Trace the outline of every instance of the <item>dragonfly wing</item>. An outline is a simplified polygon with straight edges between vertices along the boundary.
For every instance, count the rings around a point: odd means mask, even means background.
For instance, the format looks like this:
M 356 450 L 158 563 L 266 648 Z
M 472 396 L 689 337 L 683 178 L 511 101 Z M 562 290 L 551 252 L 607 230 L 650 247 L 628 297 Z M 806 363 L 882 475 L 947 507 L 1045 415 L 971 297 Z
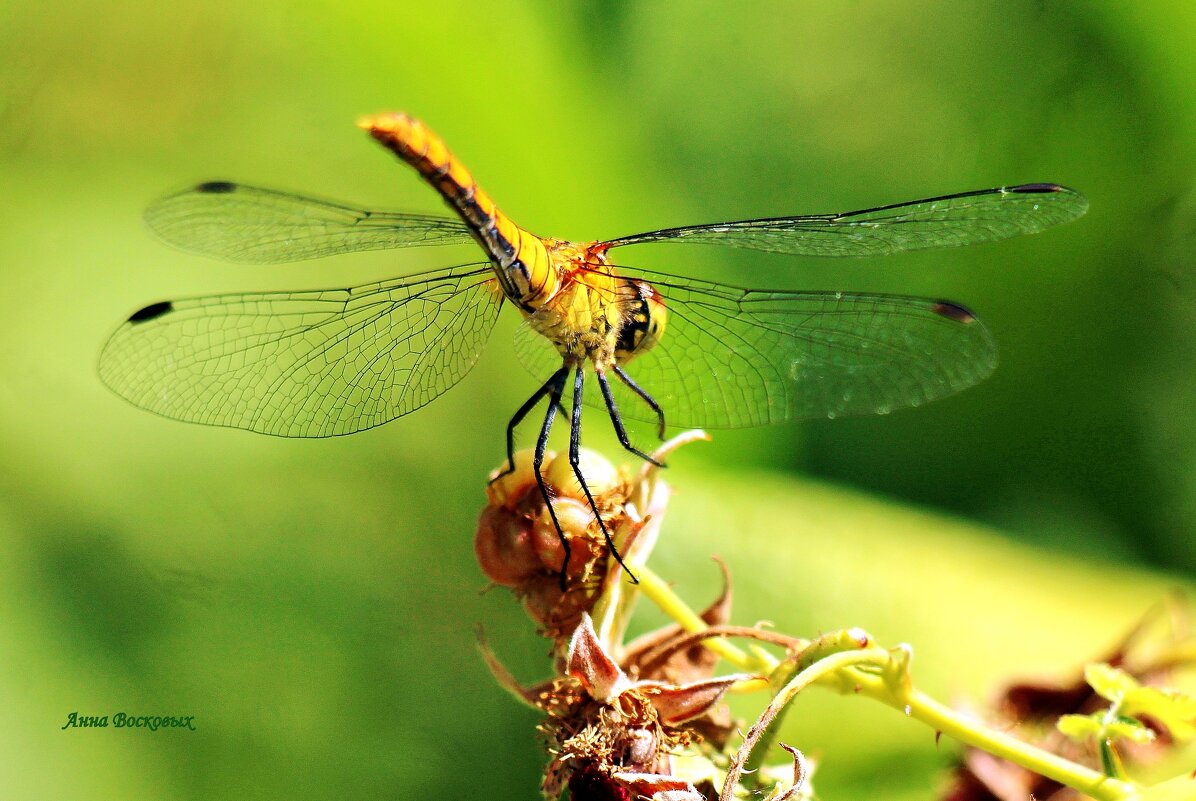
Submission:
M 133 314 L 109 339 L 100 357 L 99 374 L 109 387 L 135 405 L 170 418 L 212 425 L 240 428 L 284 437 L 323 437 L 346 434 L 377 426 L 421 407 L 458 382 L 474 365 L 497 317 L 503 299 L 489 268 L 471 265 L 343 290 L 232 294 L 156 303 Z
M 627 236 L 605 242 L 608 247 L 669 240 L 730 246 L 796 255 L 825 256 L 864 256 L 983 243 L 1033 233 L 1080 217 L 1087 210 L 1087 200 L 1077 192 L 1055 184 L 1028 184 L 969 192 L 844 213 L 772 218 L 673 228 Z
M 641 276 L 653 283 L 665 300 L 668 320 L 660 343 L 625 366 L 629 375 L 663 407 L 668 424 L 682 427 L 737 428 L 804 419 L 882 413 L 935 400 L 974 385 L 992 372 L 998 359 L 995 343 L 982 323 L 966 309 L 948 302 L 914 297 L 840 292 L 796 292 L 746 290 L 720 284 L 623 269 L 622 274 Z M 620 411 L 631 418 L 655 421 L 655 413 L 617 380 L 612 381 Z M 529 364 L 543 370 L 550 362 L 542 347 L 533 351 L 529 342 L 519 350 Z
M 190 251 L 234 261 L 254 263 L 297 261 L 348 252 L 413 246 L 469 243 L 473 239 L 463 222 L 442 216 L 365 210 L 333 202 L 229 182 L 208 182 L 152 203 L 145 215 L 147 223 L 165 242 Z

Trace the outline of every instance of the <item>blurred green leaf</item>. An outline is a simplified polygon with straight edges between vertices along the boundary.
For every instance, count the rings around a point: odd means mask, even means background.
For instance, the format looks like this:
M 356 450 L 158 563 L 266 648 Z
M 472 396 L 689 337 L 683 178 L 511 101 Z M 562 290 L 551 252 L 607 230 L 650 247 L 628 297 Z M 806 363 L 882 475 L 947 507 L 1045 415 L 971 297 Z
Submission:
M 1136 717 L 1149 716 L 1163 725 L 1174 739 L 1181 741 L 1190 740 L 1196 733 L 1196 695 L 1176 690 L 1147 687 L 1140 687 L 1126 694 L 1121 708 L 1124 714 Z
M 1124 671 L 1103 663 L 1094 663 L 1085 667 L 1085 680 L 1100 696 L 1111 702 L 1120 703 L 1141 686 L 1137 680 Z
M 1078 742 L 1125 739 L 1142 744 L 1152 742 L 1155 738 L 1153 731 L 1137 721 L 1130 718 L 1121 718 L 1111 721 L 1104 721 L 1105 714 L 1100 712 L 1089 715 L 1081 715 L 1071 714 L 1062 716 L 1058 721 L 1057 727 L 1061 733 Z

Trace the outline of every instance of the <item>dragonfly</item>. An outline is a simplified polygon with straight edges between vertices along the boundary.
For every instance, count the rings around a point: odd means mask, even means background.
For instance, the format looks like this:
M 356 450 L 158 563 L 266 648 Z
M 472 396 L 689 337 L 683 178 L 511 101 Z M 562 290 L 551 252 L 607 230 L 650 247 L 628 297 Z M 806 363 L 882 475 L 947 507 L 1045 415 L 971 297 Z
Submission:
M 367 430 L 415 411 L 456 385 L 474 366 L 503 306 L 512 304 L 523 319 L 515 340 L 520 360 L 544 382 L 517 410 L 506 427 L 507 472 L 514 469 L 515 428 L 545 400 L 533 457 L 535 481 L 563 543 L 562 590 L 570 554 L 541 471 L 556 414 L 569 415 L 569 461 L 613 556 L 623 563 L 580 469 L 582 404 L 603 407 L 623 448 L 643 459 L 653 459 L 631 441 L 623 417 L 654 422 L 662 439 L 667 427 L 738 428 L 802 419 L 881 413 L 931 402 L 974 385 L 994 371 L 998 353 L 990 332 L 968 308 L 947 300 L 887 294 L 750 288 L 631 267 L 611 255 L 647 242 L 718 245 L 798 256 L 857 257 L 985 243 L 1036 232 L 1078 218 L 1088 207 L 1083 195 L 1055 183 L 1032 183 L 965 192 L 841 213 L 789 216 L 675 227 L 584 243 L 537 236 L 511 222 L 428 126 L 400 112 L 364 117 L 358 124 L 433 187 L 455 214 L 446 216 L 377 210 L 228 181 L 210 181 L 155 202 L 146 212 L 147 223 L 165 242 L 200 254 L 243 263 L 291 262 L 357 251 L 477 243 L 485 257 L 473 262 L 364 285 L 317 290 L 217 294 L 151 303 L 130 315 L 108 339 L 99 361 L 99 376 L 112 390 L 137 406 L 173 419 L 285 437 L 331 437 Z

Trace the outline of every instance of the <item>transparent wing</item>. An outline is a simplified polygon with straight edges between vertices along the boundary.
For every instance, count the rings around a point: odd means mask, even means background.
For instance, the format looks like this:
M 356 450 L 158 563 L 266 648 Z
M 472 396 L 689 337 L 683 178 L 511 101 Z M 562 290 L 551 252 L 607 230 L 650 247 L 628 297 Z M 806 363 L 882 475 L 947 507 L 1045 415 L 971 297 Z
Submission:
M 939 399 L 973 385 L 992 373 L 998 357 L 990 332 L 967 309 L 949 302 L 914 297 L 838 292 L 796 292 L 751 290 L 622 268 L 620 273 L 649 279 L 665 299 L 668 317 L 663 337 L 656 347 L 626 364 L 626 372 L 663 407 L 669 425 L 685 427 L 734 428 L 776 423 L 794 419 L 882 413 Z M 524 327 L 517 343 L 522 360 L 539 376 L 561 361 L 530 327 Z M 654 422 L 654 412 L 612 376 L 618 407 L 625 416 Z M 591 394 L 586 400 L 600 406 L 602 401 Z
M 159 200 L 150 206 L 145 215 L 148 225 L 166 242 L 187 250 L 238 262 L 263 263 L 297 261 L 348 252 L 413 246 L 467 243 L 473 241 L 467 227 L 459 220 L 432 215 L 363 210 L 333 202 L 229 182 L 209 182 Z
M 343 290 L 233 294 L 157 303 L 136 312 L 110 337 L 100 357 L 99 374 L 109 387 L 135 405 L 170 418 L 212 425 L 240 428 L 284 437 L 323 437 L 346 434 L 380 425 L 423 406 L 458 382 L 475 363 L 497 317 L 503 299 L 489 268 L 469 265 Z
M 613 247 L 656 241 L 673 240 L 730 246 L 797 255 L 826 256 L 864 256 L 974 244 L 1034 233 L 1079 217 L 1087 210 L 1087 200 L 1077 192 L 1055 184 L 1030 184 L 975 191 L 844 213 L 772 218 L 672 228 L 612 239 L 603 244 Z

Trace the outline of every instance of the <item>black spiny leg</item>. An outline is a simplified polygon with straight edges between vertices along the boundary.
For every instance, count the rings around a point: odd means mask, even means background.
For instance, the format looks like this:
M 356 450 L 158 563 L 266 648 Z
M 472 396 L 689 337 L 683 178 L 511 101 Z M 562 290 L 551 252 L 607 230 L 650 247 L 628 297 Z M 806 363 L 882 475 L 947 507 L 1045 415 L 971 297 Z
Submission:
M 623 447 L 630 452 L 658 467 L 664 467 L 665 465 L 635 447 L 631 443 L 611 392 L 609 384 L 603 371 L 596 371 L 597 376 L 609 415 L 618 438 Z
M 542 467 L 551 429 L 557 410 L 561 408 L 560 404 L 569 367 L 565 364 L 545 384 L 537 395 L 548 393 L 549 402 L 542 427 L 536 444 L 533 462 L 533 470 L 536 481 L 564 551 L 564 558 L 560 574 L 560 585 L 563 592 L 567 589 L 566 570 L 571 554 L 571 548 L 559 522 L 552 504 L 551 494 L 542 476 Z
M 568 368 L 563 366 L 555 373 L 518 409 L 509 422 L 506 431 L 506 443 L 508 463 L 507 467 L 492 478 L 489 483 L 493 484 L 497 480 L 514 472 L 514 435 L 515 429 L 535 406 L 544 395 L 549 393 L 552 385 L 556 382 L 563 388 L 563 378 Z
M 642 399 L 656 414 L 658 418 L 658 435 L 661 440 L 665 439 L 666 427 L 665 416 L 662 407 L 623 370 L 618 364 L 612 366 L 612 370 L 620 380 Z
M 620 566 L 627 574 L 633 583 L 638 583 L 638 579 L 624 562 L 602 517 L 580 468 L 580 449 L 584 370 L 583 366 L 577 366 L 575 376 L 570 439 L 570 463 L 576 478 L 598 522 L 608 548 Z M 599 381 L 609 402 L 610 398 L 603 374 L 598 372 Z M 622 434 L 625 447 L 646 459 L 651 459 L 634 450 L 625 439 L 626 435 Z M 564 568 L 562 567 L 562 583 L 564 580 Z

